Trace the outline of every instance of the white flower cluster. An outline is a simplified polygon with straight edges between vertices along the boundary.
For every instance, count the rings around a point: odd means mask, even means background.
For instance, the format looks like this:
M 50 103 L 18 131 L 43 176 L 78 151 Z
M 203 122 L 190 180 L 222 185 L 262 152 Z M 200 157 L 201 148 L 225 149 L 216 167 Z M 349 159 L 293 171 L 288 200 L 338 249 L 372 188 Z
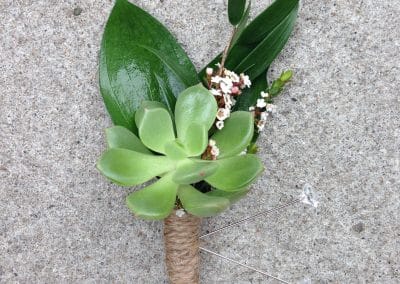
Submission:
M 235 97 L 239 96 L 244 88 L 248 88 L 251 86 L 251 82 L 248 76 L 243 74 L 238 75 L 234 72 L 224 68 L 221 72 L 216 73 L 213 68 L 207 68 L 206 71 L 208 85 L 211 92 L 214 96 L 217 102 L 219 108 L 216 117 L 216 122 L 215 124 L 218 129 L 222 129 L 224 126 L 224 120 L 228 118 L 230 115 L 232 107 L 235 105 L 236 101 Z M 219 71 L 221 68 L 220 64 L 217 64 Z
M 274 113 L 276 110 L 276 106 L 273 104 L 268 103 L 264 100 L 268 99 L 269 95 L 269 94 L 265 92 L 261 92 L 261 98 L 257 99 L 257 103 L 256 106 L 249 107 L 249 111 L 253 112 L 255 120 L 255 123 L 259 132 L 260 132 L 264 129 L 268 115 Z
M 209 160 L 216 160 L 220 153 L 220 151 L 216 144 L 216 141 L 212 139 L 209 139 L 209 142 L 206 151 L 203 153 L 202 158 L 202 159 Z

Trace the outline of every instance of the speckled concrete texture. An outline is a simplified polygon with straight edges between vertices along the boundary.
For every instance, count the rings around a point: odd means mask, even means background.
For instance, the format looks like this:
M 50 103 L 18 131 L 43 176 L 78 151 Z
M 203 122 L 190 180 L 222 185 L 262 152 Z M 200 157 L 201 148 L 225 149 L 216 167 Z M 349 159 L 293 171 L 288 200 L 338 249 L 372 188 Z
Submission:
M 299 194 L 304 184 L 309 183 L 319 195 L 320 207 L 314 209 L 300 204 L 209 237 L 203 246 L 261 269 L 292 283 L 400 283 L 400 80 L 400 2 L 388 0 L 339 0 L 331 1 L 305 0 L 293 36 L 284 51 L 271 68 L 271 77 L 277 76 L 282 69 L 292 68 L 295 74 L 293 81 L 277 101 L 278 112 L 270 121 L 259 141 L 261 157 L 266 167 L 265 173 L 252 188 L 251 194 L 222 215 L 203 222 L 203 232 L 280 204 Z M 135 220 L 124 205 L 124 198 L 129 191 L 111 184 L 99 175 L 94 166 L 96 159 L 105 147 L 103 129 L 111 124 L 98 91 L 97 76 L 98 51 L 103 27 L 112 6 L 112 1 L 50 0 L 1 0 L 0 6 L 0 283 L 165 283 L 161 223 Z M 226 1 L 135 0 L 136 3 L 160 19 L 180 41 L 199 69 L 222 49 L 229 33 L 226 17 Z M 277 282 L 208 254 L 202 253 L 202 283 L 273 283 Z M 253 16 L 262 10 L 268 1 L 254 1 Z

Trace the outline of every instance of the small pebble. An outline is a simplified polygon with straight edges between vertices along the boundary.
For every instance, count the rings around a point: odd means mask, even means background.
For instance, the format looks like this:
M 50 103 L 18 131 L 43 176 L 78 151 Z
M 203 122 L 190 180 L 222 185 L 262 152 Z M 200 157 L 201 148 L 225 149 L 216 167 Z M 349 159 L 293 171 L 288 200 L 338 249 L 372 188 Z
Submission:
M 355 232 L 360 233 L 363 231 L 364 231 L 365 228 L 363 223 L 361 222 L 358 223 L 352 226 L 352 228 Z
M 298 101 L 297 100 L 297 99 L 293 97 L 290 99 L 294 102 Z
M 73 15 L 75 16 L 79 16 L 82 12 L 82 8 L 78 7 L 76 7 L 73 11 Z

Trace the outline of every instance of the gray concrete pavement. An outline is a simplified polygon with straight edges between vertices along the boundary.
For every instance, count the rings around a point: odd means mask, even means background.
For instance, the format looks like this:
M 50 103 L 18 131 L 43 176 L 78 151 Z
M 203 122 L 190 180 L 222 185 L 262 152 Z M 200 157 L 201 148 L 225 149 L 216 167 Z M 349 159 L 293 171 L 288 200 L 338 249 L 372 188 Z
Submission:
M 221 216 L 203 221 L 203 231 L 211 230 L 229 222 L 275 206 L 299 194 L 303 185 L 308 182 L 319 195 L 320 207 L 314 209 L 301 205 L 290 207 L 282 212 L 231 229 L 208 238 L 203 245 L 220 253 L 259 268 L 290 282 L 313 283 L 400 283 L 400 79 L 400 2 L 387 0 L 342 0 L 328 1 L 308 0 L 303 2 L 294 34 L 281 56 L 274 63 L 271 76 L 277 76 L 282 69 L 292 68 L 295 74 L 293 81 L 277 102 L 278 112 L 269 123 L 259 142 L 261 156 L 266 166 L 266 172 L 253 187 L 250 195 Z M 166 281 L 164 270 L 161 223 L 135 220 L 124 205 L 124 198 L 129 191 L 110 184 L 94 168 L 95 161 L 105 146 L 103 129 L 111 124 L 98 91 L 97 74 L 97 60 L 102 30 L 112 5 L 112 1 L 76 0 L 44 1 L 2 0 L 0 7 L 0 283 L 162 283 Z M 229 34 L 226 18 L 226 1 L 147 1 L 134 1 L 161 20 L 181 42 L 199 69 L 221 50 Z M 202 254 L 202 283 L 276 283 L 270 279 L 207 254 Z M 268 1 L 254 1 L 253 14 L 257 14 Z

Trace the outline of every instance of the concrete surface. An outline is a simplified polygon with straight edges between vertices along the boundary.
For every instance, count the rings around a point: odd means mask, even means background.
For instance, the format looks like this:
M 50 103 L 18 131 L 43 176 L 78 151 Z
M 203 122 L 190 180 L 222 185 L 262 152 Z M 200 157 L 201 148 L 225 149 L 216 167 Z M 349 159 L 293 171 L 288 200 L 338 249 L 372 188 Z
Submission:
M 281 212 L 231 229 L 207 239 L 204 246 L 263 270 L 290 282 L 311 283 L 400 283 L 400 277 L 400 96 L 399 92 L 400 38 L 400 2 L 387 0 L 342 0 L 330 1 L 308 0 L 303 2 L 297 26 L 288 46 L 272 67 L 274 76 L 287 67 L 295 71 L 294 81 L 277 102 L 278 112 L 270 122 L 260 141 L 261 155 L 267 170 L 247 198 L 219 217 L 205 220 L 203 230 L 211 230 L 232 221 L 275 206 L 299 194 L 303 185 L 308 182 L 319 194 L 320 207 L 316 209 L 301 205 L 293 206 Z M 128 190 L 112 185 L 99 175 L 93 166 L 104 146 L 103 128 L 111 125 L 99 94 L 96 76 L 99 45 L 103 28 L 112 5 L 112 1 L 76 0 L 45 1 L 1 0 L 0 8 L 0 283 L 165 283 L 160 223 L 135 220 L 123 204 Z M 221 50 L 229 32 L 226 28 L 226 1 L 183 1 L 173 0 L 136 2 L 158 18 L 177 36 L 199 69 Z M 207 254 L 202 254 L 202 283 L 275 283 L 275 281 Z M 254 0 L 254 15 L 268 3 Z

